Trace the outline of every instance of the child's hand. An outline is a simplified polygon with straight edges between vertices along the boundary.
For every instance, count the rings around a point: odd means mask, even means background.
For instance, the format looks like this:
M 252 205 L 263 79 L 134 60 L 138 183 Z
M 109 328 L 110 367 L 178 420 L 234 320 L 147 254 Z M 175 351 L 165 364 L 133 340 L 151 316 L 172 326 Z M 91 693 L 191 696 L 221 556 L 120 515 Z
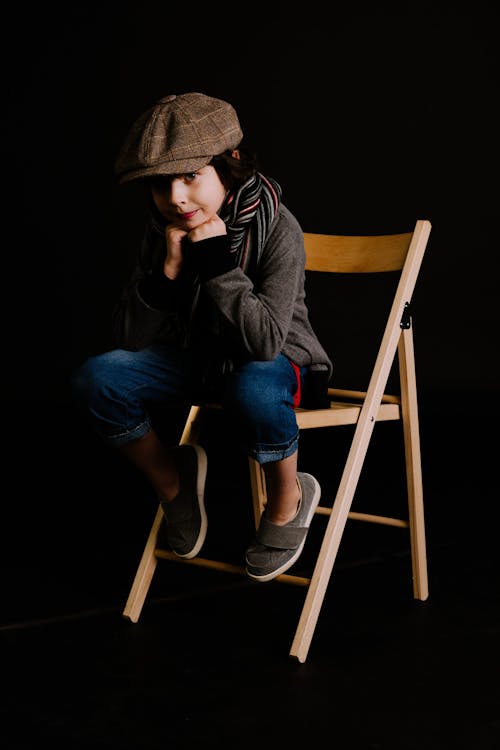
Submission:
M 187 235 L 186 231 L 170 223 L 166 228 L 165 232 L 167 252 L 163 268 L 164 274 L 171 279 L 175 279 L 180 271 L 183 258 L 181 245 L 183 238 Z
M 214 215 L 211 219 L 196 227 L 187 234 L 189 241 L 195 243 L 208 238 L 225 235 L 227 234 L 226 226 L 223 220 L 218 215 Z

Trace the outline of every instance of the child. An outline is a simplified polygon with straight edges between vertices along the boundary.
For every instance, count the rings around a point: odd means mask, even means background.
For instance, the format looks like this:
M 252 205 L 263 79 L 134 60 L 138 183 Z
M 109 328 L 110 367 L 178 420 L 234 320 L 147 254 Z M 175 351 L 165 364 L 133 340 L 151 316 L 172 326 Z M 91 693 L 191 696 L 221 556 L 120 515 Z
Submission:
M 134 272 L 113 315 L 117 349 L 88 358 L 74 373 L 73 388 L 103 440 L 122 451 L 146 476 L 157 494 L 164 514 L 167 542 L 178 557 L 191 558 L 199 553 L 208 531 L 204 497 L 207 457 L 202 446 L 164 446 L 152 426 L 150 416 L 159 405 L 176 407 L 203 398 L 220 401 L 232 416 L 249 455 L 264 466 L 268 502 L 254 540 L 246 553 L 246 571 L 253 580 L 269 581 L 288 569 L 299 558 L 320 494 L 320 485 L 312 475 L 296 471 L 299 433 L 293 408 L 306 396 L 309 373 L 321 373 L 326 386 L 333 366 L 311 327 L 305 302 L 303 229 L 281 201 L 281 186 L 258 171 L 253 156 L 241 147 L 242 131 L 235 109 L 226 102 L 197 92 L 163 97 L 135 122 L 115 161 L 119 183 L 140 180 L 145 186 L 149 203 L 149 216 Z

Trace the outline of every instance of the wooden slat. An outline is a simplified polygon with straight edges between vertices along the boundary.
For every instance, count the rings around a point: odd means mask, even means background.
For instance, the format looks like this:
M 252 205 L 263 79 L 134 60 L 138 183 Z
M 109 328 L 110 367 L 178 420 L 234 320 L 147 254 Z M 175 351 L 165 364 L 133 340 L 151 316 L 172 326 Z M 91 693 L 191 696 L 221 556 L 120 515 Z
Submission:
M 408 520 L 372 514 L 350 511 L 348 514 L 348 518 L 352 520 L 359 521 L 404 528 L 408 528 L 410 524 Z M 324 506 L 318 505 L 315 510 L 315 514 L 329 516 L 332 514 L 333 508 L 328 506 Z
M 329 235 L 310 233 L 305 233 L 304 238 L 306 254 L 306 271 L 312 271 L 342 273 L 368 273 L 394 271 L 402 269 L 412 237 L 412 233 L 407 233 L 390 235 L 352 236 Z
M 358 420 L 361 410 L 361 406 L 357 405 L 335 402 L 331 402 L 330 409 L 306 410 L 296 409 L 297 422 L 300 429 L 304 429 L 322 427 L 355 424 Z M 400 419 L 400 409 L 398 404 L 381 404 L 377 412 L 376 421 L 383 421 L 396 420 Z
M 328 390 L 328 394 L 334 401 L 336 397 L 341 398 L 356 399 L 363 401 L 366 396 L 366 392 L 364 391 L 352 390 L 329 387 Z M 401 404 L 401 396 L 390 394 L 384 394 L 381 399 L 382 403 L 390 403 Z
M 199 557 L 189 559 L 181 558 L 170 551 L 157 548 L 155 551 L 155 557 L 185 564 L 232 573 L 241 574 L 246 576 L 246 568 L 222 561 Z M 272 580 L 284 583 L 306 586 L 310 584 L 310 578 L 287 574 L 283 574 Z

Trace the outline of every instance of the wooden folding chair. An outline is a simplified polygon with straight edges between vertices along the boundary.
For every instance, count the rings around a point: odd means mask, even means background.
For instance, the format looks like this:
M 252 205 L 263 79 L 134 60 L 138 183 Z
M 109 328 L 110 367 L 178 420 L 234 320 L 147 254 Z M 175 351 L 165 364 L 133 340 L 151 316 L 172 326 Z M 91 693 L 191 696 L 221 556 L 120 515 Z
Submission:
M 426 220 L 417 220 L 413 231 L 400 234 L 358 236 L 305 233 L 306 271 L 337 274 L 375 274 L 399 272 L 399 279 L 366 391 L 328 388 L 330 402 L 328 408 L 312 409 L 296 408 L 299 430 L 355 425 L 352 440 L 332 507 L 319 505 L 315 513 L 329 517 L 311 578 L 283 574 L 274 580 L 306 585 L 307 593 L 290 651 L 291 656 L 302 662 L 306 660 L 322 604 L 348 518 L 393 526 L 409 527 L 414 599 L 425 600 L 428 596 L 428 585 L 416 379 L 411 316 L 409 308 L 432 226 Z M 350 512 L 351 506 L 376 421 L 401 420 L 405 454 L 408 506 L 408 517 L 403 519 L 371 514 Z M 146 544 L 123 614 L 135 623 L 138 619 L 159 558 L 168 559 L 243 574 L 243 568 L 224 562 L 199 557 L 185 561 L 169 551 L 158 548 L 158 534 L 163 515 L 159 507 Z M 266 490 L 264 472 L 256 461 L 249 459 L 251 487 L 256 528 L 266 503 Z M 196 443 L 207 411 L 217 405 L 192 405 L 181 438 L 181 443 Z M 390 373 L 398 351 L 399 394 L 391 395 L 385 393 Z

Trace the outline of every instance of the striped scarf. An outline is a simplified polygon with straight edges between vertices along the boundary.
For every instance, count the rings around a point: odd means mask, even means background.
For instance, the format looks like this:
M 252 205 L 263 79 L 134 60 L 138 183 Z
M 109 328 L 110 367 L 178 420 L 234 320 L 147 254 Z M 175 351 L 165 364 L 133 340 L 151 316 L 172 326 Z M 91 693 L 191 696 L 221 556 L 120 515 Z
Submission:
M 238 261 L 237 265 L 250 275 L 257 266 L 268 235 L 269 229 L 278 209 L 282 193 L 281 188 L 276 181 L 257 172 L 242 185 L 236 193 L 229 193 L 221 209 L 220 215 L 226 224 L 231 246 L 231 252 L 237 254 Z

